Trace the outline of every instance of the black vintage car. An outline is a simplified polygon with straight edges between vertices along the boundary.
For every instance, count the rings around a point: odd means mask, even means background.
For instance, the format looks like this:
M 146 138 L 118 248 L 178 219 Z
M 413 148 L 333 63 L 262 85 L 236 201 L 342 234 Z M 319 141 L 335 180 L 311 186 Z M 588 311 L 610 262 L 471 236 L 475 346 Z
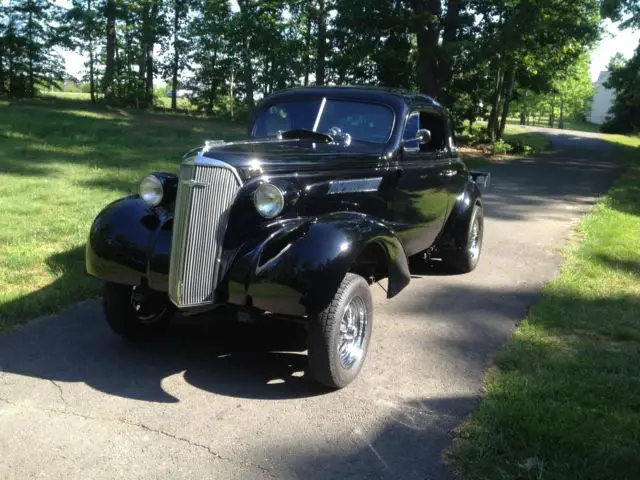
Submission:
M 109 204 L 97 217 L 90 230 L 86 254 L 87 272 L 105 281 L 103 303 L 107 321 L 116 332 L 128 339 L 145 339 L 163 330 L 175 309 L 187 315 L 221 308 L 235 310 L 240 319 L 275 319 L 305 324 L 308 332 L 308 373 L 319 382 L 334 388 L 344 387 L 357 376 L 364 362 L 373 325 L 372 300 L 368 285 L 388 277 L 387 297 L 395 297 L 410 281 L 409 260 L 437 258 L 450 271 L 468 272 L 476 268 L 483 242 L 483 205 L 477 182 L 483 174 L 470 172 L 456 154 L 451 123 L 443 107 L 427 96 L 392 90 L 350 87 L 288 89 L 265 98 L 256 109 L 246 142 L 209 142 L 185 155 L 177 173 L 154 172 L 141 180 L 138 193 Z

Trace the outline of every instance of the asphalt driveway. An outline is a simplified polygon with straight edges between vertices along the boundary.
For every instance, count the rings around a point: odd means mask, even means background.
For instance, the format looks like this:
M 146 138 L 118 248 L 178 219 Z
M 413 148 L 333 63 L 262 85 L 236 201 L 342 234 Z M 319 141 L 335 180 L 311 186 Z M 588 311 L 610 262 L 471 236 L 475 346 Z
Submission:
M 169 338 L 145 348 L 128 346 L 107 329 L 97 301 L 84 302 L 58 316 L 37 320 L 17 331 L 0 336 L 0 479 L 48 478 L 300 478 L 307 479 L 377 478 L 426 479 L 451 477 L 441 454 L 451 442 L 450 430 L 469 414 L 478 400 L 487 364 L 526 314 L 546 280 L 556 273 L 561 258 L 559 251 L 576 221 L 611 184 L 623 167 L 609 145 L 588 134 L 550 132 L 556 151 L 538 157 L 489 166 L 494 182 L 485 196 L 485 245 L 479 268 L 469 275 L 441 276 L 436 270 L 416 271 L 408 289 L 389 302 L 380 287 L 374 287 L 375 323 L 369 358 L 357 382 L 342 391 L 327 393 L 304 379 L 305 356 L 297 353 L 271 353 L 267 348 L 278 348 L 278 334 L 269 339 L 252 329 L 218 329 L 214 319 L 193 319 L 178 323 Z

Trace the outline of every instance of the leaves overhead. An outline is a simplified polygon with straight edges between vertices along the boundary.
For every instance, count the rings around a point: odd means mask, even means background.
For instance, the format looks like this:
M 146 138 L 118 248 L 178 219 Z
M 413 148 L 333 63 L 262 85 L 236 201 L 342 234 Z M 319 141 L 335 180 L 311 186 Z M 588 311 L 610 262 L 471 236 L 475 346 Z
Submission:
M 68 34 L 48 37 L 51 45 L 71 47 L 88 56 L 88 81 L 108 102 L 148 107 L 154 102 L 153 82 L 164 79 L 173 93 L 172 108 L 176 108 L 177 91 L 188 92 L 197 107 L 209 113 L 232 115 L 253 107 L 255 101 L 279 89 L 300 85 L 327 84 L 367 84 L 421 90 L 453 109 L 459 121 L 489 114 L 499 135 L 500 119 L 523 87 L 534 92 L 552 91 L 555 83 L 598 38 L 600 6 L 612 16 L 626 14 L 633 2 L 606 2 L 602 5 L 594 0 L 338 0 L 73 0 L 60 25 Z M 0 86 L 7 88 L 9 76 L 5 72 L 14 50 L 0 50 Z M 16 4 L 53 5 L 45 0 L 14 1 L 13 14 L 24 20 L 24 12 L 17 9 Z M 10 30 L 3 14 L 0 26 L 5 33 Z

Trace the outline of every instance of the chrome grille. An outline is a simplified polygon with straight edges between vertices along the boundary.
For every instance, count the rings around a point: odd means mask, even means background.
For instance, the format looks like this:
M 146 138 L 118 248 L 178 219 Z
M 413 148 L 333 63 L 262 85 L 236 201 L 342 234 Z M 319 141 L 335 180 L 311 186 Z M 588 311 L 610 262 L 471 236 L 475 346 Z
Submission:
M 228 164 L 214 160 L 202 159 L 207 164 L 200 164 L 197 160 L 181 164 L 173 224 L 169 279 L 169 297 L 179 307 L 186 307 L 211 304 L 215 301 L 215 290 L 220 279 L 224 274 L 221 258 L 229 211 L 240 185 L 235 172 Z

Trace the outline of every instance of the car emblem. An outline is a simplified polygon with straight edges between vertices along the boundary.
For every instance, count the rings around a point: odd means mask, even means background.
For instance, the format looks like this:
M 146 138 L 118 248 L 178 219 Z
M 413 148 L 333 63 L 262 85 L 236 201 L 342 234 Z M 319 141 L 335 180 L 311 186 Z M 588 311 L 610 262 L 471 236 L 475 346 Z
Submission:
M 206 185 L 205 183 L 196 181 L 196 180 L 191 179 L 189 180 L 185 180 L 181 182 L 184 185 L 188 187 L 206 187 Z

